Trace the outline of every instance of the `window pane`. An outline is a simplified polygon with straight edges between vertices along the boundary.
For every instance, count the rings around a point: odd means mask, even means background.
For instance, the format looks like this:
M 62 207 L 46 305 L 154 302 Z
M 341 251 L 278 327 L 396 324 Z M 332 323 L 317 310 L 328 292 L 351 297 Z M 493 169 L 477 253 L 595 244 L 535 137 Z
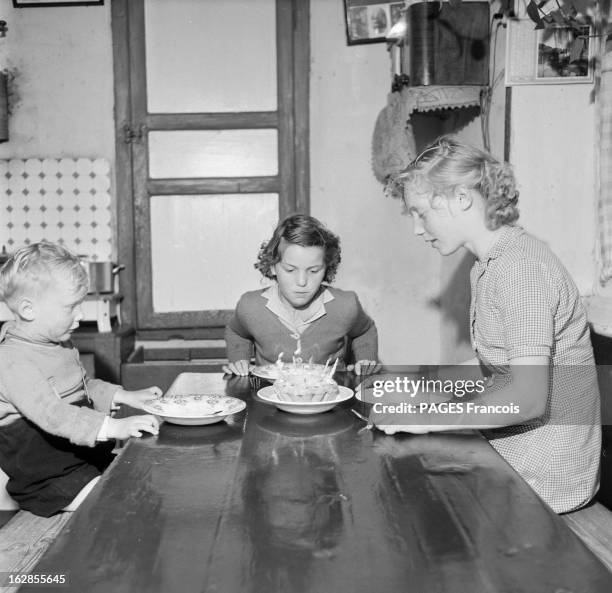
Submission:
M 276 67 L 276 37 L 275 0 L 145 0 L 148 111 L 152 113 L 263 111 L 275 111 L 277 106 Z
M 152 263 L 152 284 L 153 308 L 155 312 L 200 311 L 204 310 L 233 309 L 242 293 L 262 286 L 262 276 L 253 266 L 262 242 L 270 237 L 278 220 L 278 194 L 229 194 L 225 195 L 189 196 L 152 196 L 151 201 Z
M 272 129 L 250 130 L 193 131 L 151 132 L 149 136 L 149 159 L 150 177 L 155 178 L 214 177 L 272 176 L 278 175 L 277 138 L 277 131 Z

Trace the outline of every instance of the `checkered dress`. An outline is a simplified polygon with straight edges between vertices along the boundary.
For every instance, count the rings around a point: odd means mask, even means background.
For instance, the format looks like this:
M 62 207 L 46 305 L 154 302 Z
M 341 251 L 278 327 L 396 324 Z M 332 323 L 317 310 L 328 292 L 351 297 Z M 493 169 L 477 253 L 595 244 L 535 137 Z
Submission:
M 564 266 L 546 245 L 517 226 L 508 226 L 484 259 L 475 263 L 471 272 L 472 298 L 470 316 L 472 345 L 481 361 L 491 368 L 508 364 L 511 359 L 524 356 L 549 356 L 552 364 L 552 376 L 545 415 L 530 425 L 507 427 L 483 432 L 495 448 L 556 512 L 566 512 L 578 508 L 588 502 L 597 490 L 601 440 L 600 399 L 586 316 L 577 288 Z

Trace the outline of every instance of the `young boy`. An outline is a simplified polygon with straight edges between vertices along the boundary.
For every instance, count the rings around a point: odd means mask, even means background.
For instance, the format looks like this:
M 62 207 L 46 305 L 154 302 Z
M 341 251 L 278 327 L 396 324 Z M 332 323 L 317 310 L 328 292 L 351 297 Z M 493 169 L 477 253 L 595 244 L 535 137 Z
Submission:
M 161 393 L 157 387 L 131 392 L 106 382 L 87 378 L 76 351 L 69 339 L 82 317 L 81 305 L 88 289 L 88 277 L 78 258 L 59 245 L 43 242 L 19 249 L 0 269 L 0 297 L 14 314 L 14 321 L 6 322 L 0 331 L 0 467 L 10 477 L 6 489 L 20 507 L 40 516 L 50 516 L 62 510 L 73 510 L 112 460 L 113 439 L 125 439 L 131 436 L 140 437 L 143 432 L 157 434 L 159 423 L 153 415 L 141 415 L 120 419 L 110 418 L 110 412 L 122 403 L 141 409 L 143 402 Z

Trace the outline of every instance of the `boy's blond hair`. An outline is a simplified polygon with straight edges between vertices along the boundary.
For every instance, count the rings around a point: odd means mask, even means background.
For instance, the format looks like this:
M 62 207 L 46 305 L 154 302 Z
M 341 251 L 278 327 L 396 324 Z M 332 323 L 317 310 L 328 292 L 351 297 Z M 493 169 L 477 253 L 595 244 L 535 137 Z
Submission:
M 44 241 L 31 244 L 16 251 L 0 269 L 0 301 L 4 301 L 12 312 L 16 312 L 21 298 L 27 295 L 38 295 L 54 282 L 54 273 L 60 273 L 72 283 L 76 293 L 82 292 L 84 296 L 87 292 L 89 283 L 87 274 L 79 258 L 59 244 Z

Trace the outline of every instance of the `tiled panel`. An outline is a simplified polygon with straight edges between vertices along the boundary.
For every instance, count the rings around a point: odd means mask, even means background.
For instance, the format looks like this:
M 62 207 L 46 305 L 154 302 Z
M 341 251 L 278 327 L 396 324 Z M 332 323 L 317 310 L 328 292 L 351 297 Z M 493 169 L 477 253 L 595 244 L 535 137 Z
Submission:
M 77 254 L 98 260 L 111 260 L 112 248 L 110 184 L 110 166 L 106 159 L 20 159 L 0 160 L 0 246 L 5 245 L 9 253 L 26 244 L 43 240 L 59 242 Z

